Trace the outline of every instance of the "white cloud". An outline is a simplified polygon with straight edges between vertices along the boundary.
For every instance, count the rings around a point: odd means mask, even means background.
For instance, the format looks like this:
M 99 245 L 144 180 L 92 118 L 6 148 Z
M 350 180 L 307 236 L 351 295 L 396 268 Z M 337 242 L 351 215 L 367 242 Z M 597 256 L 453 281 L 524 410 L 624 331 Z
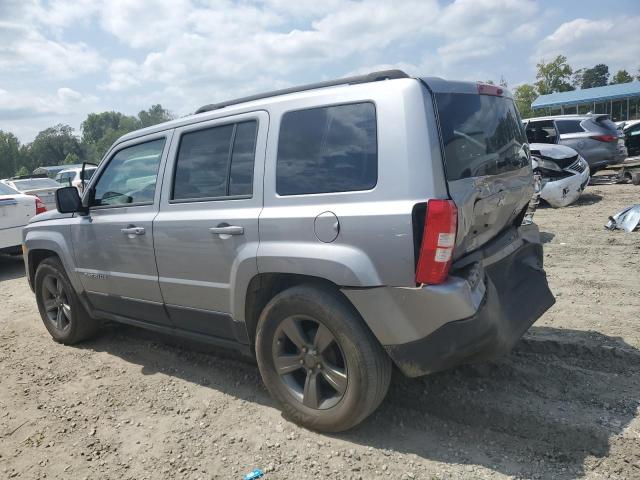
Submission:
M 324 3 L 307 1 L 291 3 L 278 0 L 271 0 L 258 4 L 211 2 L 206 7 L 183 4 L 179 10 L 183 13 L 172 20 L 157 12 L 141 24 L 139 7 L 127 6 L 120 10 L 118 1 L 103 12 L 102 24 L 121 41 L 135 48 L 147 48 L 151 50 L 135 68 L 131 63 L 110 65 L 110 81 L 102 86 L 111 90 L 123 91 L 144 85 L 160 90 L 169 85 L 180 91 L 183 98 L 195 98 L 197 103 L 258 91 L 258 83 L 267 84 L 267 88 L 290 77 L 323 71 L 323 66 L 348 64 L 339 74 L 372 68 L 365 66 L 380 63 L 367 61 L 375 52 L 396 46 L 418 45 L 432 56 L 437 51 L 439 57 L 428 71 L 437 73 L 433 67 L 444 68 L 466 60 L 489 56 L 504 49 L 504 37 L 538 9 L 535 2 L 527 0 L 458 0 L 443 7 L 436 0 L 410 0 L 394 3 L 380 0 L 350 1 Z M 393 62 L 405 66 L 413 73 L 425 64 L 419 59 L 412 58 L 408 61 Z M 445 46 L 435 47 L 438 38 L 446 38 Z M 159 28 L 156 17 L 163 18 L 163 29 Z
M 637 37 L 637 30 L 640 23 L 640 15 L 596 20 L 580 18 L 562 24 L 551 34 L 538 43 L 531 61 L 538 61 L 543 58 L 547 61 L 551 60 L 560 54 L 567 56 L 569 62 L 574 68 L 591 67 L 599 63 L 607 64 L 610 68 L 610 72 L 614 73 L 618 68 L 626 68 L 633 72 L 637 66 L 640 55 L 640 42 L 632 40 Z
M 84 74 L 98 71 L 103 64 L 103 60 L 95 50 L 83 43 L 79 42 L 71 43 L 54 41 L 46 38 L 38 32 L 31 31 L 15 44 L 13 48 L 15 61 L 12 62 L 14 67 L 27 71 L 39 70 L 60 79 L 72 78 Z M 4 67 L 0 59 L 0 68 Z
M 17 90 L 11 91 L 0 88 L 0 118 L 4 119 L 46 115 L 57 115 L 64 116 L 73 113 L 78 106 L 94 105 L 98 99 L 95 95 L 85 95 L 68 87 L 62 87 L 57 89 L 55 95 L 34 95 L 29 92 Z
M 39 23 L 60 32 L 61 29 L 80 23 L 85 24 L 89 22 L 94 14 L 100 9 L 100 2 L 95 0 L 75 0 L 71 2 L 63 0 L 51 0 L 45 3 L 41 0 L 24 0 L 25 10 L 26 14 Z
M 103 29 L 112 34 L 125 44 L 136 48 L 157 46 L 167 44 L 184 30 L 186 17 L 193 7 L 188 0 L 174 0 L 170 1 L 160 0 L 135 1 L 127 0 L 107 0 L 100 6 L 100 22 Z
M 6 14 L 0 10 L 0 75 L 5 75 L 18 73 L 22 74 L 41 75 L 58 79 L 67 79 L 98 71 L 103 64 L 103 60 L 95 49 L 82 42 L 70 42 L 46 36 L 46 25 L 41 24 L 45 18 L 53 25 L 58 25 L 63 21 L 62 17 L 56 16 L 47 17 L 39 4 L 27 1 L 23 3 L 10 1 L 2 7 L 7 9 Z M 10 18 L 11 20 L 1 20 L 3 18 Z M 80 4 L 79 11 L 83 11 Z
M 138 86 L 142 83 L 140 81 L 136 76 L 138 67 L 136 63 L 127 59 L 115 59 L 109 66 L 109 72 L 110 80 L 108 83 L 100 85 L 100 88 L 113 91 L 121 91 L 129 88 Z

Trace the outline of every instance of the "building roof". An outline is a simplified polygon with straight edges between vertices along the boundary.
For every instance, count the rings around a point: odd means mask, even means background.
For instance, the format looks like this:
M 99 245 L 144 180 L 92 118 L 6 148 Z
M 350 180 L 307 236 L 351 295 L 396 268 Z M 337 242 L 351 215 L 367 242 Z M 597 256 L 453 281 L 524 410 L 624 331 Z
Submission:
M 532 108 L 537 108 L 561 105 L 570 105 L 596 101 L 613 100 L 620 98 L 625 98 L 635 96 L 640 96 L 640 80 L 634 82 L 604 86 L 565 92 L 559 92 L 540 96 L 531 104 Z

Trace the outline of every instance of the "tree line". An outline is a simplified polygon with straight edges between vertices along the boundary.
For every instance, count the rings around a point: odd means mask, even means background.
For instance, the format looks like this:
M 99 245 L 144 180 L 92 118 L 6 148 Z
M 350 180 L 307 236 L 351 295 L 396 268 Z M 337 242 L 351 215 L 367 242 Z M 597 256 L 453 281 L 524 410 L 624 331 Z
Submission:
M 610 76 L 609 67 L 604 64 L 598 64 L 590 68 L 575 69 L 569 65 L 565 56 L 559 55 L 549 63 L 542 61 L 536 65 L 537 69 L 536 80 L 533 84 L 525 84 L 517 86 L 513 91 L 514 99 L 522 118 L 527 118 L 534 115 L 530 105 L 538 96 L 558 92 L 562 92 L 630 82 L 634 81 L 634 77 L 626 70 L 622 69 L 617 71 L 614 75 Z M 635 76 L 635 80 L 640 80 L 640 68 Z
M 23 145 L 13 133 L 0 130 L 0 178 L 29 174 L 37 167 L 87 162 L 98 163 L 115 140 L 126 133 L 170 120 L 175 117 L 158 103 L 147 110 L 140 111 L 137 116 L 130 116 L 114 111 L 89 114 L 81 124 L 79 137 L 71 126 L 63 124 L 59 124 L 40 131 L 32 142 Z

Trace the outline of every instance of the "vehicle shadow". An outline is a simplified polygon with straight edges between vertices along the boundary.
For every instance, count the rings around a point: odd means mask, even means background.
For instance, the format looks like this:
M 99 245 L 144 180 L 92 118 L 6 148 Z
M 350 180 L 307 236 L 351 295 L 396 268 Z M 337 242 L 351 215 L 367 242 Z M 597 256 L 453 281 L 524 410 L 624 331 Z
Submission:
M 615 466 L 622 479 L 636 475 L 633 456 L 639 457 L 630 440 L 626 445 L 614 440 L 634 418 L 640 402 L 640 351 L 620 339 L 592 332 L 533 326 L 510 355 L 489 363 L 465 366 L 419 379 L 408 379 L 395 374 L 388 396 L 376 413 L 354 430 L 333 436 L 339 439 L 382 450 L 385 455 L 395 452 L 415 455 L 425 460 L 484 467 L 503 474 L 524 478 L 552 478 L 567 479 L 581 477 L 593 465 L 607 461 L 612 448 L 628 448 L 622 455 L 632 460 Z M 129 327 L 109 328 L 105 335 L 79 347 L 113 354 L 142 367 L 141 373 L 147 375 L 160 372 L 255 403 L 273 406 L 272 401 L 261 384 L 257 367 L 234 354 L 223 353 L 208 346 L 170 339 L 166 336 Z
M 556 235 L 554 233 L 541 231 L 540 234 L 540 239 L 543 244 L 549 243 L 554 239 Z
M 8 255 L 0 254 L 0 282 L 7 280 L 17 279 L 25 276 L 25 266 L 21 255 Z
M 581 196 L 572 204 L 567 207 L 568 208 L 593 205 L 599 203 L 603 198 L 603 196 L 598 194 L 586 192 L 581 194 Z

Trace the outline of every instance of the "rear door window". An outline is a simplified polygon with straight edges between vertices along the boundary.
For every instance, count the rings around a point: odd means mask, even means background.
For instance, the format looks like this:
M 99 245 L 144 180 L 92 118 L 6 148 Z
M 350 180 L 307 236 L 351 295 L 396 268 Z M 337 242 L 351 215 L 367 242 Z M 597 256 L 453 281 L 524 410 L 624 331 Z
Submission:
M 578 133 L 586 131 L 581 127 L 581 120 L 556 120 L 556 126 L 560 134 Z
M 282 116 L 278 148 L 276 175 L 276 190 L 279 195 L 295 195 L 368 190 L 374 188 L 377 182 L 377 140 L 375 107 L 370 102 L 324 107 L 288 112 Z
M 251 196 L 253 189 L 253 175 L 257 128 L 256 120 L 234 124 L 228 124 L 184 133 L 181 137 L 176 166 L 172 200 L 197 200 L 244 196 Z
M 472 177 L 498 174 L 526 167 L 529 163 L 526 145 L 527 141 L 521 121 L 512 99 L 498 96 L 458 93 L 438 93 L 436 99 L 444 148 L 447 177 L 449 181 Z

